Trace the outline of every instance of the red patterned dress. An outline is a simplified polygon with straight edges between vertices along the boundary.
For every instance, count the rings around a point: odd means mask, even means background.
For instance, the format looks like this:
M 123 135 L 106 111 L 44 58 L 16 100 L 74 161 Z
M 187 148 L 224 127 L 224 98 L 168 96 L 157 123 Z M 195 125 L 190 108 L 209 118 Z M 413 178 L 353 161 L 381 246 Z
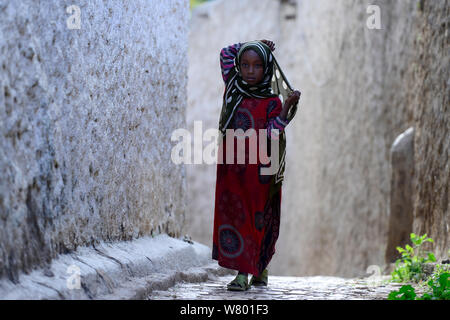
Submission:
M 261 175 L 261 168 L 271 166 L 262 163 L 259 154 L 259 146 L 257 142 L 257 162 L 252 164 L 249 160 L 249 137 L 234 137 L 234 162 L 229 164 L 226 163 L 226 136 L 219 146 L 219 155 L 223 153 L 223 163 L 217 163 L 212 258 L 218 261 L 219 265 L 227 268 L 258 275 L 266 268 L 275 251 L 275 244 L 279 234 L 281 198 L 281 190 L 269 201 L 269 186 L 273 175 Z M 269 138 L 278 140 L 277 136 L 271 136 L 271 128 L 283 130 L 287 124 L 278 117 L 282 110 L 281 100 L 277 97 L 260 99 L 252 98 L 245 98 L 237 108 L 228 128 L 235 130 L 241 128 L 244 132 L 250 128 L 254 129 L 259 142 L 259 129 L 265 129 Z M 238 51 L 240 44 L 236 44 L 221 50 L 221 59 L 222 73 L 225 83 L 227 80 L 227 65 L 230 69 L 230 61 Z M 245 139 L 245 164 L 239 164 L 237 160 L 237 143 L 238 139 Z

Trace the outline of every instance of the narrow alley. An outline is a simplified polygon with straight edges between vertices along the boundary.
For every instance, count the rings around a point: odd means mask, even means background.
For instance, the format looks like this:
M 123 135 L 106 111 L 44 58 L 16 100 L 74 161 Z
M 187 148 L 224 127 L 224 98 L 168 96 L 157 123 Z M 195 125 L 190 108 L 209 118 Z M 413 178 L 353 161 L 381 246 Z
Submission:
M 389 283 L 390 276 L 382 276 L 366 278 L 356 278 L 348 279 L 336 277 L 317 276 L 311 277 L 303 277 L 269 276 L 269 283 L 267 287 L 259 287 L 253 286 L 248 290 L 243 292 L 235 291 L 228 291 L 225 286 L 234 278 L 234 274 L 210 279 L 206 282 L 196 283 L 181 282 L 166 290 L 162 291 L 155 290 L 149 295 L 148 299 L 153 300 L 169 300 L 176 299 L 199 300 L 386 300 L 390 291 L 397 290 L 403 284 Z

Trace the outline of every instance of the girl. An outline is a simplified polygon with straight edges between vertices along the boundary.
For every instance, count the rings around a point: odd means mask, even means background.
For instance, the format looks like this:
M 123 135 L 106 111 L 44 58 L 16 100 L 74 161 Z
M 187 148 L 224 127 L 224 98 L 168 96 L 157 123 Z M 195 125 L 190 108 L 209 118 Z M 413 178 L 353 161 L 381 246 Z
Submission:
M 219 126 L 222 135 L 219 144 L 219 154 L 226 160 L 226 129 L 241 129 L 245 132 L 253 128 L 259 142 L 259 129 L 267 129 L 267 152 L 270 157 L 270 138 L 279 141 L 279 170 L 273 175 L 262 175 L 261 168 L 270 167 L 270 164 L 262 164 L 258 155 L 256 164 L 249 164 L 249 136 L 243 136 L 245 140 L 245 164 L 238 164 L 235 150 L 233 163 L 217 163 L 212 259 L 218 260 L 220 266 L 239 271 L 235 279 L 226 286 L 230 290 L 247 290 L 250 285 L 268 285 L 268 273 L 266 268 L 275 251 L 275 243 L 278 237 L 280 220 L 281 192 L 281 185 L 283 178 L 286 140 L 284 129 L 296 113 L 300 92 L 292 90 L 272 53 L 275 49 L 274 42 L 266 40 L 235 44 L 222 49 L 220 53 L 220 62 L 225 88 Z M 248 283 L 248 273 L 254 275 Z M 239 137 L 233 137 L 235 146 Z M 271 129 L 278 129 L 278 134 Z M 280 98 L 285 102 L 283 107 Z

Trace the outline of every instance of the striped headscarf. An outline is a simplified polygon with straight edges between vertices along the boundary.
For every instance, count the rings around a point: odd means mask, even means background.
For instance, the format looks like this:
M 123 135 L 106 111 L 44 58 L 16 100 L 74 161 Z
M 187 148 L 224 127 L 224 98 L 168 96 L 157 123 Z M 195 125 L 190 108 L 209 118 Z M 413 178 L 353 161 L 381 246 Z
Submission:
M 293 91 L 288 81 L 277 62 L 269 47 L 264 43 L 260 41 L 251 41 L 242 45 L 235 59 L 235 67 L 231 69 L 229 75 L 223 98 L 223 103 L 219 123 L 219 129 L 224 136 L 227 129 L 237 107 L 241 102 L 244 97 L 263 98 L 274 97 L 278 96 L 283 103 L 288 98 L 288 94 Z M 259 56 L 263 62 L 264 73 L 263 80 L 258 84 L 254 85 L 250 85 L 242 79 L 240 68 L 240 61 L 244 52 L 250 49 L 255 51 Z M 297 105 L 291 107 L 286 119 L 290 121 L 294 116 L 297 110 Z
M 224 93 L 223 102 L 219 123 L 219 129 L 221 133 L 220 143 L 222 142 L 235 111 L 244 97 L 252 98 L 265 98 L 278 96 L 283 104 L 290 92 L 294 91 L 287 80 L 269 46 L 260 41 L 251 41 L 242 45 L 235 59 L 234 66 L 229 72 L 228 79 Z M 259 56 L 263 62 L 264 73 L 263 79 L 259 84 L 251 85 L 243 80 L 240 69 L 240 61 L 244 52 L 250 49 L 255 51 Z M 280 189 L 283 178 L 285 164 L 286 142 L 285 132 L 283 130 L 280 135 L 279 152 L 279 169 L 272 179 L 269 194 L 270 198 Z M 288 123 L 295 116 L 297 109 L 297 104 L 290 108 L 287 117 Z

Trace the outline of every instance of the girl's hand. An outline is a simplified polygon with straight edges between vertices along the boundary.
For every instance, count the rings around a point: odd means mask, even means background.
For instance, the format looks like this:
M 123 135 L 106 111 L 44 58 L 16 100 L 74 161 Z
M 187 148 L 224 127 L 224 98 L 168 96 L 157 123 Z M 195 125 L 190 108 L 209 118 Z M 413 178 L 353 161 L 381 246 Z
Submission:
M 290 107 L 291 107 L 297 104 L 301 95 L 301 92 L 297 90 L 296 90 L 289 93 L 288 97 L 285 102 L 285 106 L 289 111 Z
M 259 40 L 262 42 L 266 44 L 270 48 L 272 52 L 275 50 L 275 46 L 274 42 L 273 42 L 269 40 Z
M 289 93 L 288 97 L 284 103 L 284 105 L 280 114 L 280 118 L 284 121 L 286 120 L 288 113 L 291 107 L 295 105 L 299 100 L 301 93 L 300 91 L 296 90 L 294 91 Z

